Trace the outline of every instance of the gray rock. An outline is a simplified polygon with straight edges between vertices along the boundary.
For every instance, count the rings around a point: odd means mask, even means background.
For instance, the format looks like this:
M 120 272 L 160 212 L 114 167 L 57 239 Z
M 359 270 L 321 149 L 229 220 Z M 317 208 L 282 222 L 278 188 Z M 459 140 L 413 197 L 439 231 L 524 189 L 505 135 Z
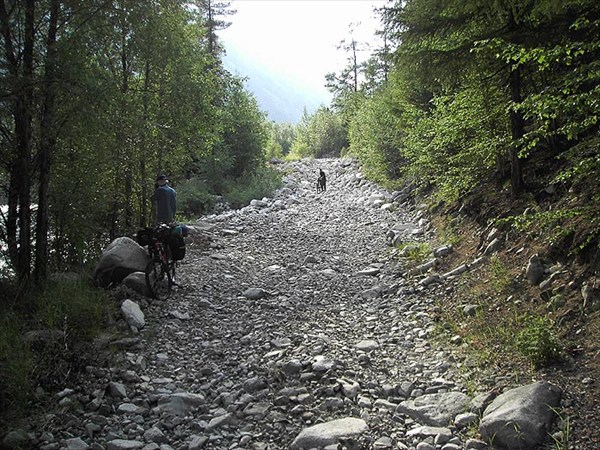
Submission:
M 322 355 L 318 355 L 312 365 L 312 370 L 315 372 L 325 372 L 335 367 L 335 361 L 332 360 L 327 358 Z
M 584 283 L 581 289 L 581 293 L 584 301 L 583 304 L 583 308 L 588 311 L 592 313 L 598 311 L 600 308 L 600 288 L 595 286 L 590 283 Z
M 466 316 L 474 317 L 479 310 L 481 310 L 481 306 L 477 305 L 467 305 L 463 307 L 463 314 Z
M 188 450 L 199 450 L 205 447 L 205 445 L 209 442 L 209 438 L 205 436 L 194 436 L 188 445 Z
M 145 441 L 159 444 L 168 442 L 168 439 L 163 432 L 163 431 L 156 427 L 152 427 L 144 432 L 143 436 Z
M 220 427 L 233 424 L 235 421 L 235 417 L 231 414 L 226 414 L 212 418 L 206 427 L 206 431 L 210 431 Z
M 389 449 L 393 448 L 393 442 L 391 438 L 389 437 L 381 437 L 374 442 L 372 448 L 376 450 L 379 449 Z
M 422 442 L 418 444 L 417 443 L 416 450 L 436 450 L 436 446 L 426 442 Z
M 452 252 L 453 248 L 452 245 L 445 245 L 434 249 L 433 253 L 435 257 L 443 257 L 448 255 Z
M 174 318 L 180 320 L 191 320 L 190 314 L 187 312 L 183 313 L 177 310 L 173 310 L 169 312 L 169 315 Z
M 502 242 L 499 238 L 495 238 L 488 244 L 483 253 L 483 254 L 488 256 L 493 254 L 497 252 L 501 247 L 502 246 Z
M 109 244 L 103 252 L 97 264 L 93 273 L 93 278 L 100 287 L 106 287 L 112 283 L 119 283 L 128 275 L 134 272 L 144 272 L 149 259 L 148 253 L 132 239 L 127 237 L 119 237 Z
M 536 254 L 531 257 L 526 268 L 526 276 L 529 281 L 531 285 L 538 285 L 542 281 L 544 273 L 544 268 L 540 257 Z
M 468 439 L 465 443 L 465 449 L 468 450 L 486 450 L 490 448 L 488 444 L 485 442 L 477 439 L 471 438 L 472 439 Z
M 452 443 L 445 443 L 441 448 L 441 450 L 461 450 L 462 447 L 460 445 Z
M 66 439 L 65 442 L 66 445 L 68 450 L 87 450 L 91 447 L 85 442 L 81 438 L 77 437 L 78 438 L 74 438 Z
M 452 437 L 452 433 L 450 429 L 445 427 L 421 426 L 419 426 L 408 431 L 406 434 L 409 437 L 428 437 L 445 436 L 447 441 L 449 439 Z
M 459 429 L 462 429 L 468 427 L 473 424 L 477 422 L 479 418 L 477 414 L 470 412 L 457 415 L 454 421 L 455 426 Z
M 317 447 L 323 447 L 338 443 L 339 439 L 343 437 L 356 437 L 368 430 L 367 424 L 364 420 L 355 418 L 343 418 L 324 423 L 319 424 L 303 429 L 291 444 L 290 449 L 292 450 L 309 449 Z
M 428 425 L 440 427 L 445 426 L 452 422 L 457 415 L 467 410 L 470 402 L 470 397 L 460 392 L 448 392 L 446 393 L 425 394 L 412 400 L 403 401 L 397 408 L 397 412 L 406 414 L 412 418 Z
M 368 352 L 372 351 L 379 348 L 379 344 L 377 341 L 371 340 L 362 340 L 355 345 L 356 348 L 363 351 Z
M 126 387 L 122 383 L 114 382 L 110 382 L 108 387 L 110 395 L 117 398 L 123 398 L 127 397 L 127 392 Z
M 369 267 L 364 269 L 357 272 L 356 273 L 357 276 L 375 276 L 379 274 L 381 269 L 373 267 Z
M 559 406 L 561 392 L 559 388 L 547 382 L 541 381 L 536 383 L 510 390 L 497 397 L 485 410 L 479 428 L 480 433 L 484 438 L 492 440 L 496 444 L 511 449 L 532 448 L 543 442 L 547 435 L 547 430 L 551 424 L 555 415 L 552 409 Z
M 148 289 L 146 282 L 146 277 L 144 272 L 138 271 L 139 272 L 134 272 L 128 275 L 124 278 L 122 283 L 126 286 L 130 288 L 139 294 L 146 297 L 150 297 L 151 295 Z
M 249 288 L 245 290 L 242 294 L 243 297 L 245 297 L 250 300 L 257 300 L 262 298 L 266 296 L 268 294 L 263 290 L 264 289 L 252 287 L 254 288 Z
M 144 443 L 136 440 L 115 439 L 108 442 L 106 448 L 108 450 L 133 450 L 140 449 L 144 447 Z
M 266 388 L 267 384 L 264 378 L 258 377 L 254 377 L 244 381 L 243 386 L 242 386 L 245 391 L 250 393 L 258 391 Z
M 203 395 L 184 392 L 182 393 L 177 393 L 163 396 L 158 401 L 157 409 L 161 412 L 166 412 L 178 416 L 186 416 L 194 409 L 206 403 L 206 399 Z
M 129 326 L 139 329 L 143 328 L 145 325 L 145 317 L 138 304 L 128 299 L 126 299 L 121 305 L 121 312 L 125 320 Z
M 282 371 L 287 375 L 290 376 L 297 375 L 301 373 L 303 367 L 301 361 L 296 359 L 295 359 L 285 362 L 282 367 Z

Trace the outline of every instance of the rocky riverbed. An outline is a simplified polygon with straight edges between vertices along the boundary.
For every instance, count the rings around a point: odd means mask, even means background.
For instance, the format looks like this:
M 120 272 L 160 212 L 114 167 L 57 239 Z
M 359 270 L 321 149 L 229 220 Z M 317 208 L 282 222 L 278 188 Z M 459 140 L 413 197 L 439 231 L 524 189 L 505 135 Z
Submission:
M 389 241 L 416 242 L 431 239 L 427 220 L 405 192 L 388 193 L 363 178 L 354 160 L 331 159 L 291 163 L 283 167 L 285 186 L 271 199 L 257 200 L 244 209 L 212 215 L 193 225 L 196 233 L 188 239 L 187 255 L 178 269 L 177 282 L 181 285 L 166 302 L 147 302 L 140 296 L 131 297 L 143 312 L 130 336 L 109 340 L 114 353 L 110 367 L 88 366 L 82 381 L 53 397 L 54 406 L 35 420 L 24 436 L 16 430 L 5 437 L 4 444 L 46 449 L 257 449 L 436 449 L 488 448 L 481 435 L 498 437 L 504 445 L 530 449 L 546 438 L 547 403 L 557 403 L 561 392 L 547 383 L 538 383 L 507 393 L 522 403 L 510 409 L 521 430 L 503 436 L 491 417 L 504 403 L 488 408 L 498 390 L 465 384 L 463 363 L 450 346 L 439 344 L 450 340 L 443 325 L 434 321 L 440 298 L 449 287 L 425 276 L 406 277 L 406 268 Z M 528 428 L 518 415 L 523 406 L 536 414 L 539 425 Z M 327 191 L 316 193 L 316 183 L 319 167 L 328 174 Z M 439 247 L 439 257 L 450 249 Z

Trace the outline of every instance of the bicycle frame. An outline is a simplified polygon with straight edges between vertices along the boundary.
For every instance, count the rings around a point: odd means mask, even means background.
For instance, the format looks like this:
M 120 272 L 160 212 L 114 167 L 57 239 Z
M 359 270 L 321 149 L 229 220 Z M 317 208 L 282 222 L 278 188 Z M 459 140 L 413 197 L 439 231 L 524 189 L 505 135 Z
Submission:
M 175 283 L 174 281 L 176 262 L 172 258 L 169 245 L 167 241 L 168 231 L 163 228 L 158 227 L 156 228 L 148 246 L 149 254 L 151 258 L 146 268 L 146 283 L 151 296 L 158 299 L 163 300 L 169 297 L 172 287 Z

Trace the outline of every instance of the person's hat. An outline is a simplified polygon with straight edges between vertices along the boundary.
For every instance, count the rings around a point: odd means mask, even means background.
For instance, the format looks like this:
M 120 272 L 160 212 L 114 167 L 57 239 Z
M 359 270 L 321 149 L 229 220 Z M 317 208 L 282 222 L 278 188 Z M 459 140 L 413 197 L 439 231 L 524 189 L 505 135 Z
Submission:
M 163 185 L 167 183 L 168 180 L 167 179 L 166 175 L 162 174 L 157 176 L 156 181 L 159 185 Z

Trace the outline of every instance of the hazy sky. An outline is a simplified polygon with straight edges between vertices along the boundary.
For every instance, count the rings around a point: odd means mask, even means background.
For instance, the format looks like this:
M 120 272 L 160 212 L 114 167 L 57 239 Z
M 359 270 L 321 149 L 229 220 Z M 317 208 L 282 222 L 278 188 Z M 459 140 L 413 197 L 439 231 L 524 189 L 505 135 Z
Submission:
M 345 61 L 346 55 L 336 48 L 342 40 L 350 38 L 350 24 L 361 24 L 353 26 L 355 30 L 353 34 L 358 42 L 375 42 L 374 31 L 380 26 L 373 12 L 374 6 L 384 6 L 386 0 L 233 0 L 230 6 L 238 12 L 231 17 L 232 26 L 218 33 L 227 48 L 235 48 L 249 58 L 272 71 L 293 79 L 325 94 L 325 74 L 329 72 L 337 72 L 346 65 Z

